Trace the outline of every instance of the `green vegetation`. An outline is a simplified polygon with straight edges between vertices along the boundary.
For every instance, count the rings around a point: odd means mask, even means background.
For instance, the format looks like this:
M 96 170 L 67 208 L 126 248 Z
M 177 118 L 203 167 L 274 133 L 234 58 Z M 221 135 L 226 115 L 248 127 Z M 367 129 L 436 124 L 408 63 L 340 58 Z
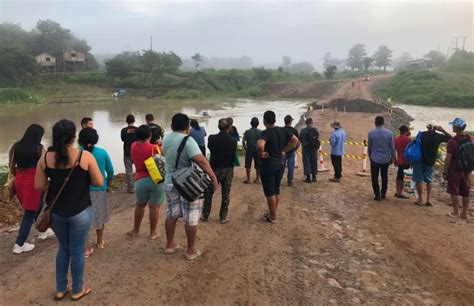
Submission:
M 380 96 L 387 97 L 391 96 L 395 103 L 410 104 L 428 106 L 460 107 L 469 108 L 474 107 L 474 74 L 470 74 L 450 73 L 438 71 L 402 71 L 392 78 L 382 83 L 375 85 L 374 90 Z
M 0 186 L 3 188 L 7 180 L 8 176 L 8 166 L 2 165 L 0 165 Z
M 30 93 L 25 90 L 18 88 L 0 88 L 0 104 L 3 103 L 22 103 L 25 101 L 33 102 L 37 102 L 37 99 L 33 97 Z
M 469 73 L 474 74 L 474 52 L 461 51 L 458 51 L 451 57 L 449 62 L 444 65 L 441 69 L 444 71 L 450 72 Z

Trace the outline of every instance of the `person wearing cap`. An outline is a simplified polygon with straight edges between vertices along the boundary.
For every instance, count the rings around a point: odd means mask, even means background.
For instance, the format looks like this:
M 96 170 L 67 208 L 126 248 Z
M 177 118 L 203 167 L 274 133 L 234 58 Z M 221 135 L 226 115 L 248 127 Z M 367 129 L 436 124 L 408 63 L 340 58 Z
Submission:
M 331 123 L 331 126 L 334 130 L 330 137 L 331 155 L 331 160 L 334 170 L 334 177 L 329 180 L 332 182 L 340 182 L 342 175 L 342 156 L 344 155 L 346 138 L 346 134 L 341 125 L 340 122 L 334 121 L 336 122 Z
M 471 176 L 471 171 L 465 171 L 458 168 L 458 158 L 460 151 L 459 149 L 461 145 L 469 144 L 472 148 L 472 140 L 471 136 L 467 135 L 465 131 L 467 124 L 462 118 L 455 118 L 450 124 L 452 125 L 455 136 L 448 141 L 447 150 L 447 154 L 445 161 L 443 176 L 448 181 L 447 192 L 451 195 L 451 199 L 453 210 L 454 212 L 447 214 L 452 217 L 460 217 L 464 219 L 468 219 L 468 211 L 470 202 Z M 459 215 L 459 196 L 461 196 L 463 205 L 461 213 Z
M 395 138 L 395 144 L 396 156 L 394 162 L 395 166 L 397 166 L 398 170 L 396 180 L 396 192 L 394 196 L 401 199 L 408 199 L 408 197 L 403 194 L 403 189 L 405 172 L 404 171 L 410 168 L 409 162 L 405 160 L 404 155 L 404 151 L 408 145 L 412 140 L 410 136 L 410 132 L 408 127 L 404 125 L 399 127 L 400 135 Z
M 432 207 L 431 196 L 433 176 L 434 165 L 437 159 L 439 147 L 441 143 L 446 143 L 452 136 L 440 126 L 429 124 L 427 126 L 427 130 L 421 133 L 421 161 L 412 164 L 413 172 L 413 176 L 412 178 L 415 183 L 418 197 L 415 205 Z M 423 202 L 423 183 L 426 183 L 427 189 L 427 193 L 426 202 Z
M 313 118 L 307 118 L 305 122 L 306 127 L 301 130 L 300 135 L 300 140 L 302 148 L 303 158 L 303 165 L 305 178 L 304 182 L 306 183 L 317 182 L 316 174 L 317 176 L 317 152 L 320 147 L 319 130 L 313 127 Z
M 245 159 L 246 177 L 247 179 L 243 182 L 246 184 L 251 184 L 250 177 L 251 172 L 252 160 L 254 162 L 254 166 L 256 173 L 256 177 L 253 183 L 259 183 L 260 177 L 260 170 L 261 160 L 259 155 L 257 151 L 257 143 L 262 130 L 258 129 L 259 123 L 258 117 L 253 117 L 250 122 L 251 128 L 245 131 L 242 142 L 242 145 L 245 151 Z
M 288 169 L 287 178 L 287 183 L 288 187 L 293 185 L 294 173 L 295 165 L 296 151 L 298 147 L 297 148 L 289 152 L 285 155 L 285 165 Z M 298 131 L 293 127 L 292 126 L 293 119 L 291 115 L 288 115 L 284 117 L 285 127 L 290 133 L 298 138 L 299 136 Z

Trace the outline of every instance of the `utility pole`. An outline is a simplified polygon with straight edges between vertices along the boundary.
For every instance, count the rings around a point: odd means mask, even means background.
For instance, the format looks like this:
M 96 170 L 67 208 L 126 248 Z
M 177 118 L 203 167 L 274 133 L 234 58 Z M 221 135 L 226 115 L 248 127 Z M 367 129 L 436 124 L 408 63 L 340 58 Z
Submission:
M 153 51 L 153 38 L 154 37 L 150 36 L 150 51 Z
M 456 52 L 458 49 L 458 40 L 462 39 L 462 49 L 464 52 L 465 48 L 465 41 L 467 37 L 468 39 L 468 36 L 460 36 L 458 37 L 453 37 L 455 38 L 455 42 Z

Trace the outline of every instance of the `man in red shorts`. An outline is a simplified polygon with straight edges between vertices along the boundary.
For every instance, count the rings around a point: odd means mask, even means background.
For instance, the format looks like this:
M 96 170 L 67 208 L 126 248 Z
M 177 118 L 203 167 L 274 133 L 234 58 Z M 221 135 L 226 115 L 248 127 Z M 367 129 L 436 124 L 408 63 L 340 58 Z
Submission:
M 460 147 L 466 144 L 469 145 L 472 141 L 471 137 L 464 132 L 466 127 L 466 123 L 462 118 L 457 118 L 449 123 L 453 125 L 453 132 L 455 132 L 456 136 L 448 141 L 447 151 L 447 155 L 445 160 L 444 175 L 448 182 L 447 192 L 451 195 L 451 199 L 453 208 L 453 212 L 448 215 L 452 217 L 460 217 L 464 219 L 468 219 L 468 211 L 470 200 L 471 176 L 472 171 L 468 171 L 465 169 L 461 169 L 459 163 L 459 156 L 461 153 Z M 461 196 L 463 205 L 461 214 L 459 214 L 459 196 Z

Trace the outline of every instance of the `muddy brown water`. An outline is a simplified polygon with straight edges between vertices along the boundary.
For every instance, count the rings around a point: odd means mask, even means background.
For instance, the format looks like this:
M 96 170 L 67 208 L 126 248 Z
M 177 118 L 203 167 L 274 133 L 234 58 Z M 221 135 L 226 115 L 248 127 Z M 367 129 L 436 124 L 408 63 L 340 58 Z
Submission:
M 263 113 L 267 110 L 274 110 L 277 115 L 277 124 L 283 125 L 283 117 L 288 114 L 294 117 L 296 124 L 310 101 L 287 101 L 249 100 L 240 99 L 234 100 L 184 101 L 166 100 L 168 101 L 146 99 L 140 100 L 125 99 L 119 101 L 95 103 L 73 103 L 34 105 L 16 105 L 0 106 L 0 164 L 7 165 L 7 153 L 13 142 L 21 138 L 27 127 L 33 123 L 41 124 L 46 131 L 42 142 L 46 145 L 50 144 L 52 127 L 56 121 L 63 118 L 72 119 L 78 126 L 82 117 L 92 117 L 94 121 L 94 126 L 98 131 L 100 137 L 98 146 L 105 148 L 111 156 L 116 172 L 124 172 L 122 160 L 123 151 L 120 136 L 120 131 L 125 125 L 125 118 L 127 114 L 135 114 L 137 126 L 145 122 L 145 114 L 150 113 L 154 114 L 157 123 L 163 126 L 166 132 L 171 131 L 170 124 L 172 115 L 180 111 L 192 116 L 200 115 L 205 111 L 209 112 L 210 117 L 198 119 L 210 134 L 218 132 L 217 123 L 219 118 L 232 117 L 240 135 L 248 128 L 251 117 L 258 117 L 261 122 L 260 128 L 263 128 Z

